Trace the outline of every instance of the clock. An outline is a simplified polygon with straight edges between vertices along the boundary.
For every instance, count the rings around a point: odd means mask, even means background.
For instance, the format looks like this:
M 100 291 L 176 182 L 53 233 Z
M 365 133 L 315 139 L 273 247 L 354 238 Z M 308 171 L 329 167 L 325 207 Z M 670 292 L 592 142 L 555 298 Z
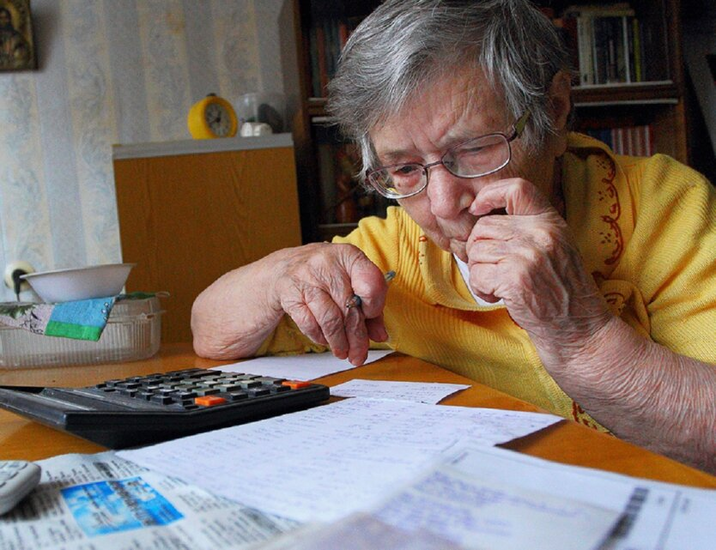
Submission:
M 238 124 L 236 114 L 230 103 L 226 100 L 212 93 L 193 105 L 189 112 L 187 121 L 189 130 L 193 138 L 198 139 L 205 139 L 225 137 L 232 137 L 236 135 Z

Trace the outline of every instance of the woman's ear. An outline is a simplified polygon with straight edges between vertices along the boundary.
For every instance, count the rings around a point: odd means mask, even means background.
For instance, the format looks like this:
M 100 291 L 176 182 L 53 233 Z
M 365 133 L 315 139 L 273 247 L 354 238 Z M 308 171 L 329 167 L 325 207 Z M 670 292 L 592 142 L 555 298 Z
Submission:
M 552 118 L 557 140 L 557 147 L 556 156 L 561 156 L 566 150 L 567 125 L 572 108 L 571 93 L 571 76 L 567 71 L 561 70 L 555 74 L 552 80 L 549 91 L 549 97 L 552 110 Z

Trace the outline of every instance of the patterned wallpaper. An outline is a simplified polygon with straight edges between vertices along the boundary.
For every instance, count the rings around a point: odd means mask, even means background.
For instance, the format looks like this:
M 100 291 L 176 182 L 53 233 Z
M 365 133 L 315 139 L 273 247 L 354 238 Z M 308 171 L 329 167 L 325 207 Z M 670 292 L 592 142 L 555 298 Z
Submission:
M 31 0 L 31 6 L 39 68 L 33 72 L 0 72 L 0 267 L 3 271 L 11 260 L 28 260 L 38 271 L 121 261 L 121 254 L 111 158 L 112 144 L 190 139 L 185 120 L 190 105 L 212 91 L 234 102 L 243 93 L 254 91 L 291 92 L 284 89 L 280 36 L 293 33 L 289 17 L 291 0 Z M 3 285 L 0 300 L 15 300 L 12 292 Z

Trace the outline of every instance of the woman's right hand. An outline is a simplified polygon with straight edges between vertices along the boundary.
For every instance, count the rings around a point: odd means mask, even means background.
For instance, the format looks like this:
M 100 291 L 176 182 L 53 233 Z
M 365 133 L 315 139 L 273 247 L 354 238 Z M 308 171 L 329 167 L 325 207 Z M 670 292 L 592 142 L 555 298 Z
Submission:
M 280 250 L 258 261 L 224 275 L 204 291 L 196 300 L 192 312 L 192 326 L 195 350 L 199 355 L 221 359 L 247 357 L 253 353 L 276 326 L 286 312 L 303 333 L 316 343 L 329 346 L 336 357 L 349 360 L 353 365 L 361 365 L 366 359 L 370 340 L 385 341 L 388 337 L 383 320 L 383 310 L 387 289 L 383 274 L 356 246 L 345 244 L 316 243 L 299 247 Z M 361 297 L 361 306 L 348 308 L 347 304 L 355 294 Z

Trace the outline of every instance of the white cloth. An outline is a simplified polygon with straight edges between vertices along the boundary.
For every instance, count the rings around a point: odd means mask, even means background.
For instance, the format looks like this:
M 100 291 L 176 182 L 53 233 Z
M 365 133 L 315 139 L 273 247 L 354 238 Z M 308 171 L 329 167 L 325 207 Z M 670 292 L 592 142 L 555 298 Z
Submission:
M 455 255 L 453 255 L 458 266 L 462 277 L 466 284 L 471 294 L 475 300 L 478 305 L 487 307 L 492 306 L 500 305 L 504 305 L 504 301 L 501 299 L 494 303 L 487 302 L 475 294 L 472 289 L 469 282 L 470 277 L 469 274 L 469 268 L 467 264 L 461 260 Z

